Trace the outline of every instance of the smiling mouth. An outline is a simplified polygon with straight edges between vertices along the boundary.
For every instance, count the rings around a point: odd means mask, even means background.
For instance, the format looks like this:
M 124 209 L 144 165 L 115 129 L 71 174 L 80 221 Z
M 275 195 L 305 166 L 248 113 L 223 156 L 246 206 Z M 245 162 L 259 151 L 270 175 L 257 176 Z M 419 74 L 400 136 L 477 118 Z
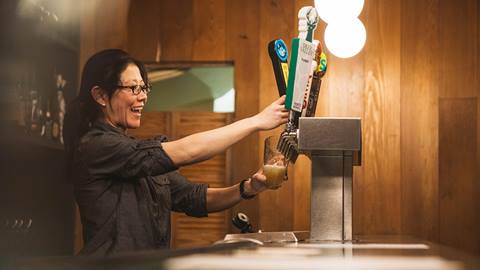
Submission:
M 135 107 L 131 107 L 131 111 L 138 114 L 142 114 L 141 113 L 143 109 L 143 106 L 139 106 Z

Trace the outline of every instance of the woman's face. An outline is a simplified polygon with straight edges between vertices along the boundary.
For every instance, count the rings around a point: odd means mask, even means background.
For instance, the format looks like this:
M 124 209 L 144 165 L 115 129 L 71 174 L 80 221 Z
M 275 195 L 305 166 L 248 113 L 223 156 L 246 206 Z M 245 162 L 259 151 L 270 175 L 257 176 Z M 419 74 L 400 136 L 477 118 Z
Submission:
M 106 121 L 115 126 L 123 129 L 140 127 L 140 120 L 142 111 L 147 99 L 147 95 L 144 91 L 140 91 L 139 95 L 135 95 L 130 88 L 126 88 L 119 87 L 114 93 L 106 105 L 104 110 Z M 125 70 L 121 73 L 119 86 L 135 86 L 139 85 L 144 86 L 145 84 L 143 80 L 138 67 L 134 64 L 129 64 Z

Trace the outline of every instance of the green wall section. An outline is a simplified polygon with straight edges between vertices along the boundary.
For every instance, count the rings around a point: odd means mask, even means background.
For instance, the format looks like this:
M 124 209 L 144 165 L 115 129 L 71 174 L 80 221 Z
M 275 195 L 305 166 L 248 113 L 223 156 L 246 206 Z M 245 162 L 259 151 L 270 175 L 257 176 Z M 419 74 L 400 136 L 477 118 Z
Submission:
M 227 66 L 223 67 L 195 67 L 190 69 L 180 76 L 152 83 L 152 92 L 149 94 L 148 101 L 145 107 L 145 111 L 213 111 L 213 103 L 215 99 L 223 95 L 233 88 L 233 66 Z

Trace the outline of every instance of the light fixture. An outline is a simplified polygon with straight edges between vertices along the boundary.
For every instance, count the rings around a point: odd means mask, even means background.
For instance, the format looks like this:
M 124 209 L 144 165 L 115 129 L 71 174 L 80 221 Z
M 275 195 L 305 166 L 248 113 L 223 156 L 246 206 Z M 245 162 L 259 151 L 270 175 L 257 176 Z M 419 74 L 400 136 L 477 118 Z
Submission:
M 352 19 L 340 21 L 335 21 L 328 24 L 325 30 L 325 42 L 326 46 L 331 53 L 338 57 L 343 58 L 348 58 L 353 56 L 360 52 L 364 46 L 366 41 L 366 30 L 362 22 L 357 18 Z
M 336 20 L 342 20 L 355 18 L 359 16 L 363 8 L 364 4 L 364 0 L 315 0 L 314 3 L 320 17 L 325 23 L 330 23 Z
M 360 52 L 364 46 L 366 41 L 366 31 L 364 25 L 358 18 L 364 6 L 364 0 L 315 0 L 315 6 L 321 19 L 328 24 L 327 25 L 324 35 L 325 43 L 328 50 L 334 55 L 341 58 L 348 58 L 353 56 Z

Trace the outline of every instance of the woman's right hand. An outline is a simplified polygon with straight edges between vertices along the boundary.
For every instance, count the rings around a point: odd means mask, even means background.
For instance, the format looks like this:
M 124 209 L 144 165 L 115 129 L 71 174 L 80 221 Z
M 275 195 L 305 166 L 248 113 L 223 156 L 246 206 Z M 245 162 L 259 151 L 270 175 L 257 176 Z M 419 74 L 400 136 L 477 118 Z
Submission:
M 285 95 L 284 95 L 265 108 L 263 111 L 252 117 L 254 123 L 258 130 L 269 130 L 277 127 L 284 124 L 288 121 L 288 110 L 284 107 L 285 101 Z

